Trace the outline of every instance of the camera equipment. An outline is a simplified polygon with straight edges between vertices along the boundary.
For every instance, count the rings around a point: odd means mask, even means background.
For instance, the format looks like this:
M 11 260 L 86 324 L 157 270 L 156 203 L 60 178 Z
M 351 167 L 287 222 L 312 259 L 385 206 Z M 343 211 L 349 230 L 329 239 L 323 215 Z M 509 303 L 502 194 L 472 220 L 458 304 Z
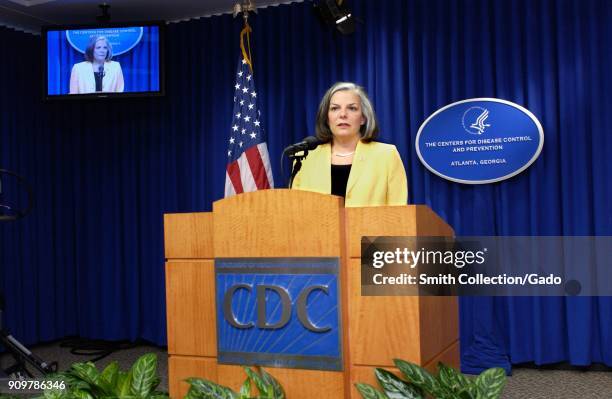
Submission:
M 323 23 L 330 27 L 334 27 L 342 34 L 346 35 L 354 33 L 356 25 L 355 24 L 356 19 L 346 5 L 343 0 L 320 0 L 312 5 L 315 13 Z
M 35 377 L 28 369 L 26 365 L 30 365 L 44 375 L 46 375 L 57 371 L 57 362 L 48 363 L 35 355 L 16 339 L 6 330 L 2 326 L 2 314 L 4 306 L 4 298 L 0 293 L 0 344 L 5 347 L 15 360 L 15 364 L 2 371 L 8 376 L 20 379 L 28 377 Z
M 0 168 L 0 222 L 13 221 L 23 218 L 31 211 L 34 203 L 34 196 L 31 188 L 20 175 L 14 172 Z M 7 186 L 13 188 L 15 192 L 6 193 Z M 27 197 L 23 199 L 24 194 Z
M 20 219 L 27 215 L 33 207 L 33 192 L 22 177 L 15 173 L 4 169 L 0 169 L 0 222 L 8 222 Z M 27 365 L 30 365 L 44 375 L 55 372 L 57 368 L 57 362 L 47 363 L 35 355 L 3 328 L 2 321 L 2 316 L 4 308 L 4 297 L 0 291 L 0 344 L 11 354 L 15 361 L 14 365 L 4 370 L 0 370 L 9 377 L 18 378 L 34 377 L 32 373 L 28 370 Z M 7 186 L 17 189 L 18 193 L 6 193 Z M 20 202 L 25 202 L 25 205 L 19 205 Z M 26 201 L 22 198 L 25 193 Z

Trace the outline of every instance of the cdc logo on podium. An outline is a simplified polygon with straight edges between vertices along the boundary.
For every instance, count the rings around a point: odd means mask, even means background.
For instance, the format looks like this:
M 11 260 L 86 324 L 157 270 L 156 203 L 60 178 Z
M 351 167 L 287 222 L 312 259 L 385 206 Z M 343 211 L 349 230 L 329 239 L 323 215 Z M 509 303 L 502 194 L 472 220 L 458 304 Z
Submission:
M 230 364 L 258 365 L 325 370 L 342 370 L 342 350 L 341 311 L 339 289 L 339 258 L 258 258 L 222 259 L 216 258 L 215 264 L 218 353 L 218 363 Z

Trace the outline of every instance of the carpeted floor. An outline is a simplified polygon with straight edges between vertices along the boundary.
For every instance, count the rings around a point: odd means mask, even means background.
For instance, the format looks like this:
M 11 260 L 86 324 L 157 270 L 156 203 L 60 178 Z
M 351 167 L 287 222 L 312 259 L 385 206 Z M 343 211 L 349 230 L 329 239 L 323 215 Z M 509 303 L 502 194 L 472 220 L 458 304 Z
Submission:
M 573 399 L 577 398 L 586 399 L 612 399 L 612 371 L 586 371 L 546 370 L 526 368 L 514 368 L 512 377 L 509 377 L 502 399 Z M 167 369 L 167 350 L 163 348 L 142 344 L 132 348 L 119 350 L 96 362 L 100 370 L 112 361 L 118 361 L 122 370 L 128 369 L 139 356 L 152 352 L 158 355 L 158 370 L 161 380 L 160 389 L 167 391 L 168 382 Z M 59 370 L 66 370 L 73 362 L 84 362 L 90 360 L 94 356 L 82 356 L 71 354 L 69 349 L 60 346 L 60 341 L 30 348 L 37 356 L 48 362 L 57 361 Z M 0 356 L 0 368 L 4 369 L 10 365 L 12 360 L 5 354 Z

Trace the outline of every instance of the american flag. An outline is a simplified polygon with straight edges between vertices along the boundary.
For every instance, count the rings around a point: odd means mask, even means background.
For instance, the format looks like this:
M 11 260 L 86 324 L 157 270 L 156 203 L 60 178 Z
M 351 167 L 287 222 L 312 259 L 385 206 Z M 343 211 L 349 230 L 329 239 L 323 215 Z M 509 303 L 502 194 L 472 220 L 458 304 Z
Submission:
M 236 82 L 234 89 L 234 102 L 232 122 L 229 135 L 227 155 L 228 159 L 226 170 L 225 197 L 245 192 L 249 192 L 274 187 L 272 171 L 263 128 L 260 121 L 260 112 L 257 106 L 257 94 L 255 90 L 253 75 L 249 64 L 242 56 L 238 63 Z

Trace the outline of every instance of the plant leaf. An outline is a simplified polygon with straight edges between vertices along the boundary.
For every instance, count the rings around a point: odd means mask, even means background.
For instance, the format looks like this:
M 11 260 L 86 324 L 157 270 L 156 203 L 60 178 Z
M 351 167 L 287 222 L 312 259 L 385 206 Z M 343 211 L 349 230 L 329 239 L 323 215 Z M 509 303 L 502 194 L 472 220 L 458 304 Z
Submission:
M 247 377 L 242 386 L 239 393 L 240 397 L 240 399 L 247 399 L 250 397 L 251 387 L 251 379 Z
M 112 392 L 117 383 L 117 378 L 119 370 L 119 366 L 117 362 L 113 361 L 108 365 L 106 367 L 100 374 L 99 379 L 105 381 L 111 389 Z
M 438 363 L 438 369 L 439 371 L 438 378 L 441 384 L 449 391 L 453 393 L 457 393 L 473 383 L 466 377 L 455 369 L 445 365 L 442 363 Z
M 273 399 L 285 399 L 286 396 L 284 390 L 277 380 L 271 375 L 262 368 L 261 371 L 261 377 L 272 389 Z
M 395 364 L 409 381 L 410 382 L 436 398 L 446 398 L 450 393 L 428 372 L 423 368 L 415 364 L 399 359 L 394 359 Z
M 116 395 L 117 393 L 118 398 L 127 398 L 131 396 L 131 388 L 133 376 L 131 369 L 128 373 L 120 373 L 118 377 L 118 383 L 116 388 L 117 390 Z
M 255 384 L 260 393 L 260 397 L 271 399 L 275 398 L 273 397 L 273 390 L 272 386 L 268 383 L 256 372 L 249 367 L 245 367 L 245 371 L 249 377 Z
M 94 399 L 94 396 L 93 396 L 88 392 L 80 390 L 73 390 L 70 395 L 72 398 L 79 399 Z
M 43 398 L 46 399 L 62 399 L 62 398 L 64 394 L 62 391 L 46 390 L 43 394 Z M 0 399 L 10 399 L 14 396 L 10 396 L 0 395 Z
M 478 389 L 475 385 L 471 385 L 469 386 L 464 388 L 453 394 L 458 398 L 461 399 L 477 399 L 479 390 Z
M 78 377 L 77 377 L 69 372 L 65 372 L 61 378 L 61 379 L 66 382 L 67 387 L 71 390 L 75 390 L 75 389 L 88 391 L 91 389 L 89 384 Z
M 99 377 L 99 373 L 92 362 L 86 363 L 76 363 L 71 366 L 69 373 L 75 377 L 84 381 L 90 385 L 96 385 Z
M 363 399 L 389 399 L 387 395 L 379 391 L 371 385 L 363 383 L 358 383 L 354 385 L 361 395 Z
M 407 382 L 402 380 L 392 373 L 381 368 L 375 368 L 375 374 L 377 379 L 387 396 L 391 399 L 423 399 L 423 395 L 421 391 L 418 387 L 414 386 Z
M 202 394 L 198 391 L 192 387 L 191 386 L 187 393 L 184 397 L 183 399 L 200 399 L 204 398 L 203 394 Z
M 229 388 L 218 384 L 211 381 L 199 378 L 189 378 L 186 380 L 191 386 L 188 395 L 189 398 L 198 399 L 239 399 L 239 396 Z
M 73 364 L 68 372 L 69 373 L 78 380 L 85 382 L 89 386 L 85 388 L 84 384 L 79 384 L 80 388 L 75 388 L 72 393 L 79 391 L 89 393 L 95 397 L 111 396 L 113 392 L 111 388 L 104 381 L 100 381 L 100 374 L 92 362 L 85 363 L 77 363 Z
M 156 372 L 157 366 L 157 355 L 153 353 L 149 353 L 140 357 L 134 364 L 131 369 L 132 373 L 131 393 L 144 399 L 154 388 L 155 380 L 157 376 Z
M 152 383 L 152 387 L 151 390 L 153 391 L 158 387 L 161 382 L 161 381 L 160 377 L 156 375 L 153 379 Z M 157 392 L 160 393 L 165 393 L 163 392 Z
M 505 371 L 501 368 L 491 368 L 484 371 L 475 379 L 475 384 L 478 388 L 479 392 L 478 398 L 487 399 L 496 399 L 500 397 L 506 382 L 506 376 Z

